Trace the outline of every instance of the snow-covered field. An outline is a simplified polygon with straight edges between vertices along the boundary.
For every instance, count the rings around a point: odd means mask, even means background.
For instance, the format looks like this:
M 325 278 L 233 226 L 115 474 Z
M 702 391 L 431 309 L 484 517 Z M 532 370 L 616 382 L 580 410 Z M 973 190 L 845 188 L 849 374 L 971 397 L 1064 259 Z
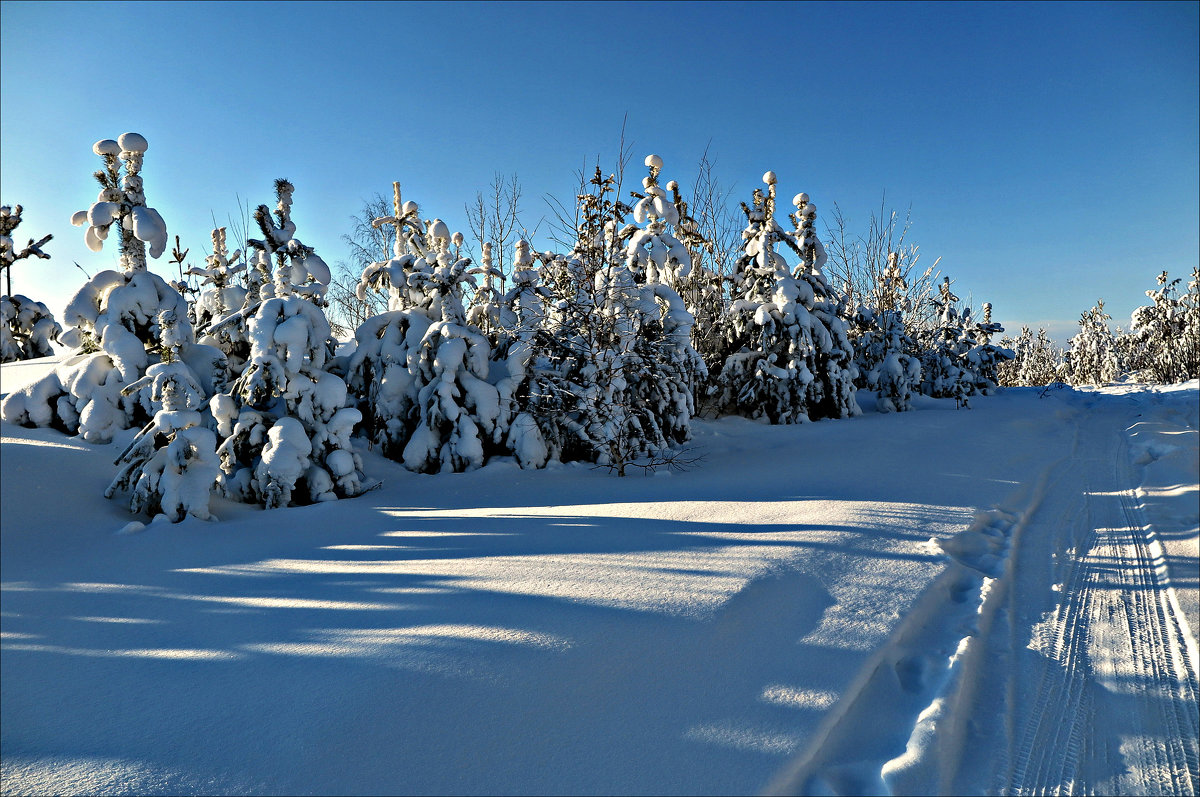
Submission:
M 736 418 L 697 422 L 693 451 L 705 458 L 684 473 L 616 477 L 581 465 L 529 472 L 502 461 L 467 474 L 423 476 L 369 453 L 366 470 L 384 486 L 355 499 L 271 512 L 214 499 L 217 522 L 154 523 L 137 532 L 123 502 L 101 497 L 133 429 L 98 447 L 51 431 L 3 425 L 2 466 L 2 776 L 4 793 L 750 793 L 763 791 L 835 793 L 1192 793 L 1198 789 L 1198 382 L 1173 387 L 1118 386 L 1097 390 L 1010 389 L 957 412 L 952 400 L 917 399 L 916 412 L 880 415 L 860 393 L 863 417 L 776 428 Z M 3 393 L 29 382 L 46 364 L 3 366 Z

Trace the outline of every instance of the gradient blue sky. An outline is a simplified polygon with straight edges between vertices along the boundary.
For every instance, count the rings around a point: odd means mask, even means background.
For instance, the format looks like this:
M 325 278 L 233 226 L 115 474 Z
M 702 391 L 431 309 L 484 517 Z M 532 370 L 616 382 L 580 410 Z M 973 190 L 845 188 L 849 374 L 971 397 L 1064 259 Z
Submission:
M 913 212 L 912 240 L 954 280 L 959 295 L 993 303 L 996 318 L 1015 334 L 1023 322 L 1065 340 L 1098 296 L 1123 326 L 1162 268 L 1184 278 L 1200 258 L 1200 4 L 1193 3 L 463 3 L 1 3 L 0 11 L 0 199 L 27 208 L 17 242 L 52 232 L 51 259 L 18 266 L 13 290 L 46 302 L 57 314 L 83 278 L 73 260 L 92 273 L 116 263 L 115 246 L 93 255 L 68 218 L 95 200 L 93 141 L 136 130 L 150 141 L 144 172 L 147 198 L 200 265 L 213 221 L 237 213 L 237 198 L 272 205 L 275 177 L 294 181 L 297 236 L 333 264 L 347 255 L 340 239 L 364 199 L 401 181 L 405 197 L 466 233 L 464 205 L 499 172 L 517 174 L 525 190 L 524 223 L 531 229 L 548 213 L 543 195 L 571 199 L 577 170 L 598 158 L 607 169 L 614 162 L 624 115 L 638 178 L 642 156 L 654 151 L 665 159 L 664 175 L 689 190 L 706 145 L 722 181 L 746 200 L 766 169 L 777 172 L 783 196 L 806 190 L 823 214 L 836 202 L 859 231 L 886 191 L 890 206 Z M 151 266 L 167 277 L 165 257 Z

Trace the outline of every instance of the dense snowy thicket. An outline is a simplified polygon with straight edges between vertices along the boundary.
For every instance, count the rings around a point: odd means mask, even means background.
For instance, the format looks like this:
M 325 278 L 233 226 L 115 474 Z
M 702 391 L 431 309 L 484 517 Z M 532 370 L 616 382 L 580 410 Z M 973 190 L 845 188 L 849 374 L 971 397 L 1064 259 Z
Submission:
M 1134 313 L 1130 334 L 1111 334 L 1102 303 L 1085 315 L 1062 365 L 1043 331 L 991 342 L 1002 330 L 985 302 L 978 315 L 954 296 L 948 276 L 933 290 L 913 291 L 906 281 L 914 251 L 875 252 L 874 285 L 840 293 L 824 274 L 828 256 L 815 228 L 816 206 L 804 192 L 795 195 L 787 229 L 777 222 L 777 177 L 768 171 L 744 211 L 741 252 L 723 267 L 674 180 L 661 185 L 662 158 L 648 155 L 641 187 L 622 199 L 621 177 L 599 170 L 582 186 L 563 252 L 538 252 L 522 237 L 507 252 L 478 229 L 480 263 L 463 254 L 464 237 L 393 190 L 391 215 L 373 218 L 369 226 L 392 244 L 391 257 L 366 265 L 354 293 L 364 307 L 386 303 L 387 311 L 366 315 L 346 353 L 336 357 L 325 297 L 332 277 L 323 259 L 296 237 L 291 182 L 276 180 L 276 206 L 254 211 L 260 237 L 230 253 L 224 228 L 215 229 L 205 267 L 186 270 L 200 282 L 186 297 L 146 267 L 166 250 L 166 225 L 144 196 L 141 173 L 147 142 L 131 132 L 93 147 L 103 161 L 98 199 L 72 218 L 95 252 L 116 229 L 123 271 L 102 271 L 82 286 L 66 308 L 64 334 L 43 306 L 22 297 L 4 297 L 4 358 L 45 355 L 55 337 L 75 351 L 51 375 L 5 398 L 0 414 L 13 423 L 53 427 L 100 443 L 122 429 L 140 426 L 107 493 L 129 492 L 131 510 L 170 517 L 207 517 L 210 491 L 272 507 L 355 496 L 372 487 L 356 445 L 369 445 L 417 472 L 471 471 L 495 457 L 509 457 L 526 469 L 575 460 L 612 468 L 671 466 L 691 435 L 691 420 L 700 410 L 786 424 L 857 416 L 856 389 L 873 389 L 880 412 L 911 410 L 914 393 L 956 399 L 961 405 L 1002 385 L 1045 384 L 1059 375 L 1075 383 L 1104 383 L 1129 373 L 1158 382 L 1185 379 L 1197 372 L 1198 272 L 1184 294 L 1163 272 L 1150 304 Z M 4 264 L 22 256 L 45 256 L 35 243 L 15 256 L 10 235 L 20 215 L 5 208 Z M 186 252 L 174 253 L 182 275 Z
M 1023 326 L 1020 335 L 1015 339 L 1006 336 L 1001 342 L 1004 347 L 1011 349 L 1014 353 L 1014 358 L 1001 364 L 998 369 L 998 378 L 1000 386 L 1042 386 L 1050 384 L 1060 379 L 1064 355 L 1064 351 L 1050 340 L 1045 329 L 1038 329 L 1036 336 L 1028 326 Z
M 1123 368 L 1143 381 L 1161 383 L 1176 383 L 1200 376 L 1200 268 L 1194 268 L 1186 292 L 1180 294 L 1178 289 L 1181 279 L 1170 280 L 1165 270 L 1157 278 L 1158 288 L 1145 292 L 1153 303 L 1139 308 L 1132 313 L 1130 331 L 1122 348 L 1125 359 Z
M 1130 329 L 1127 333 L 1118 327 L 1115 333 L 1107 327 L 1111 317 L 1105 313 L 1103 300 L 1081 317 L 1079 333 L 1070 340 L 1061 371 L 1063 379 L 1073 385 L 1101 385 L 1125 377 L 1152 383 L 1177 383 L 1200 377 L 1200 268 L 1193 268 L 1186 292 L 1179 292 L 1180 278 L 1171 280 L 1165 270 L 1157 278 L 1158 288 L 1145 292 L 1153 303 L 1137 308 L 1131 315 Z
M 977 321 L 971 308 L 958 309 L 958 297 L 952 294 L 948 277 L 940 284 L 938 298 L 932 300 L 939 311 L 937 327 L 922 334 L 918 344 L 922 350 L 922 393 L 934 397 L 953 398 L 962 406 L 969 406 L 969 398 L 978 395 L 990 395 L 998 386 L 998 368 L 1015 357 L 1013 350 L 990 343 L 992 336 L 1003 331 L 1003 327 L 991 320 L 991 303 L 983 303 L 983 318 Z
M 513 325 L 505 334 L 508 355 L 504 363 L 512 395 L 508 448 L 522 465 L 540 465 L 550 460 L 595 462 L 623 474 L 631 462 L 656 458 L 691 438 L 690 421 L 695 413 L 695 394 L 708 369 L 692 344 L 693 319 L 677 289 L 692 274 L 693 254 L 673 231 L 690 224 L 675 182 L 660 187 L 661 158 L 652 154 L 644 160 L 648 171 L 632 207 L 619 200 L 616 178 L 596 170 L 587 191 L 579 195 L 575 244 L 569 254 L 541 253 L 536 268 L 527 241 L 518 241 L 514 264 L 514 289 L 505 297 L 503 318 Z
M 46 306 L 25 296 L 12 293 L 12 269 L 17 261 L 33 257 L 47 260 L 51 257 L 41 248 L 54 237 L 48 234 L 35 242 L 32 238 L 23 249 L 17 252 L 12 235 L 21 222 L 23 208 L 19 204 L 14 206 L 0 205 L 0 268 L 4 273 L 6 281 L 6 293 L 0 297 L 0 363 L 46 356 L 54 353 L 50 343 L 57 340 L 62 329 Z

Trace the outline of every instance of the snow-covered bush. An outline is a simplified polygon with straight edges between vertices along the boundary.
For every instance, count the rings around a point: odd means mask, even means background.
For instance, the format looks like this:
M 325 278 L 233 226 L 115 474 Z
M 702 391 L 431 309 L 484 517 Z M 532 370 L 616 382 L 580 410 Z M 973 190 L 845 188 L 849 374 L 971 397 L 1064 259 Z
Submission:
M 166 227 L 157 211 L 145 205 L 141 171 L 147 140 L 135 133 L 125 133 L 117 141 L 101 140 L 92 149 L 103 159 L 105 168 L 94 173 L 101 187 L 97 201 L 71 218 L 76 226 L 87 226 L 85 240 L 91 250 L 100 251 L 112 228 L 118 229 L 122 271 L 101 270 L 78 290 L 65 309 L 64 321 L 69 327 L 59 341 L 77 352 L 43 379 L 8 396 L 0 407 L 2 418 L 17 424 L 55 427 L 93 442 L 108 442 L 116 431 L 147 422 L 158 408 L 143 392 L 123 395 L 122 390 L 142 377 L 149 366 L 161 360 L 165 345 L 158 320 L 169 310 L 180 325 L 174 335 L 180 342 L 180 358 L 193 369 L 206 391 L 218 390 L 224 380 L 224 358 L 220 351 L 194 342 L 186 301 L 169 283 L 146 269 L 147 245 L 151 257 L 159 257 L 166 248 Z
M 53 355 L 52 341 L 57 341 L 62 331 L 61 325 L 57 323 L 49 309 L 43 304 L 22 295 L 0 296 L 0 362 L 9 362 Z
M 1063 370 L 1068 383 L 1074 385 L 1102 385 L 1117 380 L 1120 370 L 1114 337 L 1107 324 L 1112 318 L 1104 311 L 1104 300 L 1099 300 L 1096 306 L 1082 315 L 1080 321 L 1080 330 L 1068 343 L 1069 347 L 1065 355 Z
M 208 333 L 216 339 L 229 328 L 231 339 L 250 342 L 246 362 L 226 392 L 216 394 L 208 403 L 221 441 L 217 451 L 221 461 L 219 482 L 227 497 L 261 504 L 268 508 L 355 496 L 369 488 L 359 455 L 355 452 L 349 435 L 363 416 L 349 404 L 346 382 L 328 369 L 331 349 L 331 329 L 320 303 L 329 274 L 320 258 L 294 238 L 295 225 L 290 220 L 292 185 L 283 179 L 275 182 L 279 201 L 274 222 L 263 205 L 256 216 L 265 239 L 250 242 L 267 260 L 276 259 L 273 283 L 257 287 L 258 300 L 211 326 Z

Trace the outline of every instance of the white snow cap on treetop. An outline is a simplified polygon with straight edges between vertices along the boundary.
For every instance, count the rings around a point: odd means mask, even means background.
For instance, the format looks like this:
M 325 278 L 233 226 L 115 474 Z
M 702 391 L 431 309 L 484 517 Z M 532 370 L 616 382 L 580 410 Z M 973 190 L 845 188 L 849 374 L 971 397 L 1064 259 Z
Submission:
M 404 202 L 401 209 L 403 214 L 407 215 L 408 214 L 416 212 L 418 208 L 418 204 L 413 201 L 409 200 L 409 201 Z
M 645 166 L 656 169 L 661 169 L 663 162 L 661 158 L 658 155 L 652 154 L 645 158 Z
M 801 208 L 808 203 L 810 198 L 807 193 L 802 192 L 795 195 L 792 201 L 797 208 Z
M 148 149 L 148 143 L 142 135 L 131 132 L 126 132 L 119 137 L 118 143 L 122 150 L 143 153 Z
M 96 142 L 93 146 L 94 153 L 101 156 L 106 155 L 116 155 L 121 151 L 121 147 L 118 142 L 110 139 L 104 139 Z
M 429 235 L 435 239 L 450 239 L 450 234 L 447 225 L 441 220 L 435 218 L 431 223 L 429 229 Z
M 667 190 L 674 192 L 678 191 L 678 187 L 679 187 L 677 182 L 671 179 L 666 186 Z
M 762 180 L 765 184 L 772 185 L 776 184 L 777 178 L 773 171 L 768 171 L 764 173 Z
M 457 247 L 463 245 L 465 239 L 462 233 L 456 231 L 451 238 L 451 242 Z

